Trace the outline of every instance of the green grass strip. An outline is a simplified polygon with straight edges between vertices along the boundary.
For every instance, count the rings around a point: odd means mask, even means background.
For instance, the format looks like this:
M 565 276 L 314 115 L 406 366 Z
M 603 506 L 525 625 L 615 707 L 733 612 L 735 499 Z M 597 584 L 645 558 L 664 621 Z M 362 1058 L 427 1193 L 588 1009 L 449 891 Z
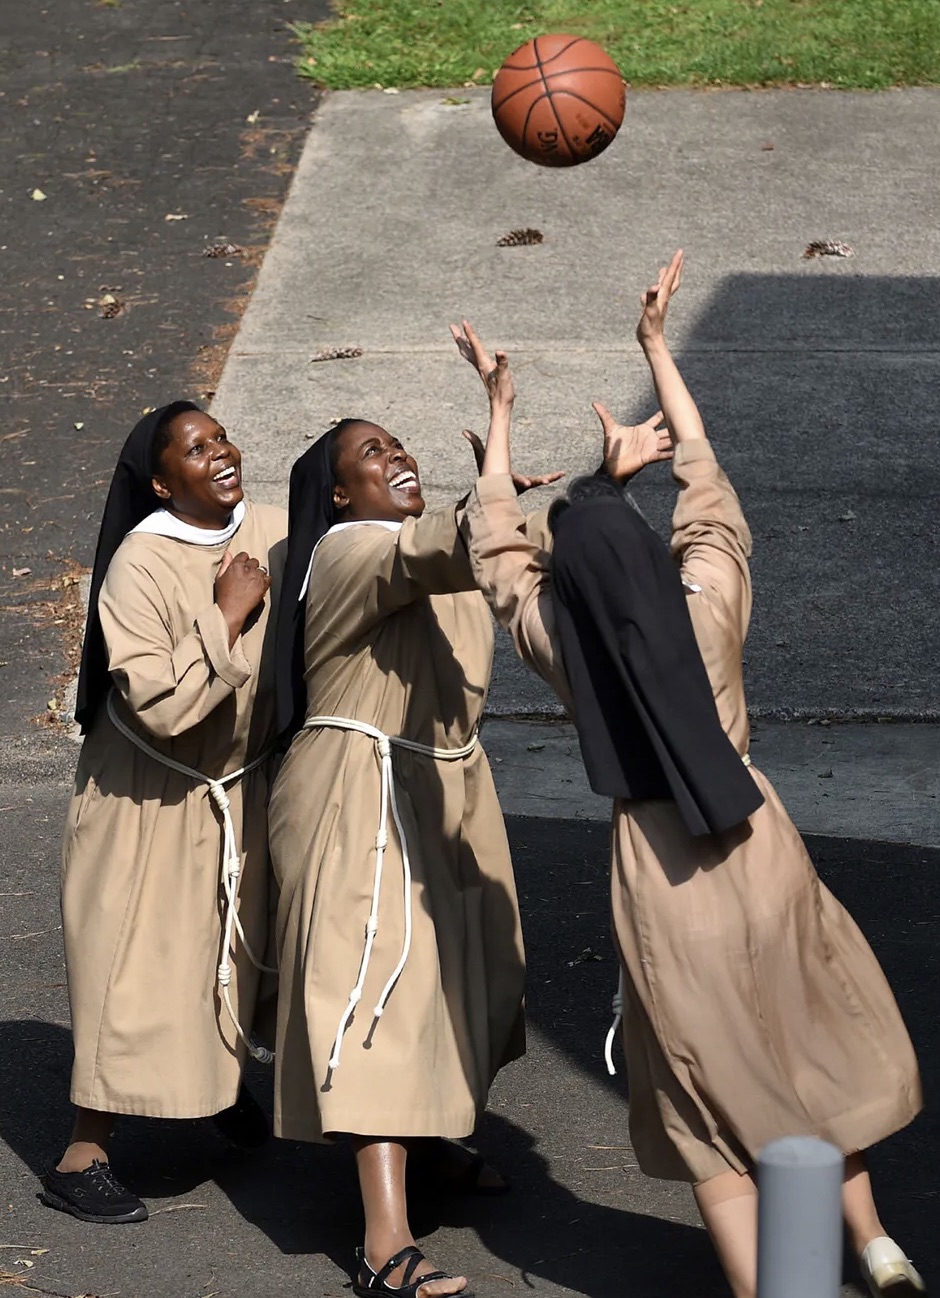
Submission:
M 631 86 L 760 86 L 805 84 L 864 89 L 940 83 L 940 0 L 685 0 L 581 0 L 535 0 L 527 5 L 514 0 L 345 0 L 336 19 L 326 24 L 296 24 L 303 51 L 297 65 L 302 74 L 329 88 L 390 87 L 448 87 L 488 83 L 504 58 L 527 38 L 549 32 L 570 32 L 596 40 L 616 59 Z

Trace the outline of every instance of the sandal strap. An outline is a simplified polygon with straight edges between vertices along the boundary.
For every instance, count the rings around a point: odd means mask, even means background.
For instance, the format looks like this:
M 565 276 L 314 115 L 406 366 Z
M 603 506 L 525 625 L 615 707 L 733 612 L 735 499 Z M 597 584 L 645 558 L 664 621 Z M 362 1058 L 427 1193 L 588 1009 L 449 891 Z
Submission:
M 425 1256 L 418 1251 L 408 1262 L 403 1273 L 401 1289 L 406 1290 L 415 1290 L 430 1279 L 431 1275 L 424 1275 L 416 1280 L 412 1280 L 414 1273 L 422 1262 L 426 1260 Z M 440 1278 L 438 1275 L 433 1278 Z
M 374 1273 L 374 1278 L 370 1280 L 369 1287 L 377 1289 L 384 1287 L 389 1276 L 395 1269 L 410 1258 L 410 1265 L 406 1268 L 403 1285 L 394 1288 L 403 1289 L 416 1268 L 424 1258 L 420 1249 L 413 1245 L 405 1247 L 391 1257 L 379 1271 Z

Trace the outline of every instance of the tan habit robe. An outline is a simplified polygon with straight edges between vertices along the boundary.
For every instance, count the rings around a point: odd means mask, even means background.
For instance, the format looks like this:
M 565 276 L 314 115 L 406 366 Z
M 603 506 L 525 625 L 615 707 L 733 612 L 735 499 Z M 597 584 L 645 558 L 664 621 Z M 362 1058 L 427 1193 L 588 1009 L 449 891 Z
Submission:
M 102 703 L 82 747 L 63 842 L 62 911 L 75 1054 L 71 1094 L 72 1103 L 97 1110 L 157 1117 L 198 1117 L 214 1114 L 234 1103 L 246 1054 L 215 988 L 222 947 L 221 820 L 205 786 L 164 766 L 115 730 Z M 114 556 L 101 591 L 99 607 L 111 674 L 120 696 L 117 712 L 153 748 L 214 778 L 238 769 L 270 747 L 273 727 L 273 619 L 269 617 L 283 558 L 286 512 L 246 502 L 246 516 L 230 542 L 208 547 L 150 534 L 129 534 Z M 243 862 L 238 911 L 254 952 L 263 960 L 267 931 L 269 874 L 265 811 L 270 771 L 266 763 L 226 788 Z M 272 572 L 272 590 L 230 650 L 227 624 L 214 600 L 214 579 L 225 551 L 248 551 Z M 235 937 L 230 997 L 243 1028 L 250 1030 L 260 976 Z
M 869 946 L 847 912 L 821 883 L 792 822 L 764 774 L 750 767 L 766 802 L 743 825 L 721 835 L 691 837 L 671 801 L 614 801 L 611 891 L 614 935 L 625 976 L 624 1041 L 630 1092 L 630 1132 L 639 1165 L 650 1176 L 699 1182 L 726 1171 L 749 1169 L 765 1144 L 784 1135 L 813 1135 L 832 1141 L 846 1153 L 865 1148 L 910 1122 L 922 1105 L 918 1069 L 910 1041 L 889 987 Z M 678 445 L 673 464 L 680 490 L 673 521 L 672 552 L 688 585 L 688 607 L 724 729 L 742 757 L 748 752 L 749 730 L 742 681 L 742 650 L 751 611 L 750 536 L 738 499 L 705 440 Z M 473 569 L 500 622 L 512 632 L 519 654 L 571 704 L 551 603 L 547 531 L 540 546 L 529 540 L 509 477 L 482 478 L 466 509 Z
M 339 1068 L 328 1067 L 339 1022 L 358 977 L 373 890 L 380 808 L 380 768 L 375 741 L 363 734 L 319 728 L 296 736 L 274 785 L 269 815 L 272 862 L 279 887 L 278 946 L 281 975 L 276 1056 L 275 1131 L 283 1137 L 315 1141 L 341 1132 L 381 1136 L 467 1136 L 474 1127 L 497 1069 L 524 1050 L 522 1009 L 524 960 L 517 900 L 505 829 L 486 756 L 479 744 L 469 757 L 451 762 L 394 748 L 394 774 L 412 869 L 413 934 L 409 958 L 378 1021 L 372 1011 L 402 952 L 404 907 L 401 844 L 390 814 L 377 932 L 361 1000 L 344 1034 Z M 315 553 L 307 602 L 305 645 L 308 716 L 323 714 L 359 719 L 393 735 L 440 748 L 464 747 L 480 722 L 490 675 L 493 640 L 490 614 L 474 584 L 452 506 L 406 520 L 398 532 L 367 523 L 326 536 Z

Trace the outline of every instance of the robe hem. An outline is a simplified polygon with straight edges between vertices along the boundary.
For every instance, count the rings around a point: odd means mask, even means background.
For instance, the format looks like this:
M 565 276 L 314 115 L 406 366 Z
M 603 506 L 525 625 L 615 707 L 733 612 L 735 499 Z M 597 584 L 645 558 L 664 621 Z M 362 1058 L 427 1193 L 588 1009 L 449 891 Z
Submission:
M 163 1101 L 145 1099 L 124 1100 L 112 1097 L 104 1098 L 91 1093 L 70 1092 L 70 1100 L 73 1105 L 99 1112 L 113 1113 L 117 1115 L 148 1118 L 189 1120 L 212 1117 L 232 1106 L 236 1101 L 240 1084 L 240 1079 L 225 1098 L 189 1105 L 181 1104 L 169 1106 Z
M 908 1093 L 900 1101 L 893 1097 L 876 1105 L 867 1104 L 810 1127 L 779 1134 L 809 1136 L 824 1140 L 837 1146 L 845 1156 L 867 1150 L 909 1125 L 924 1107 L 920 1095 Z M 675 1161 L 654 1155 L 646 1161 L 634 1146 L 640 1172 L 653 1179 L 676 1181 L 698 1184 L 730 1168 L 739 1172 L 750 1170 L 747 1165 L 717 1144 L 699 1140 L 694 1142 L 703 1155 L 703 1161 L 692 1166 L 673 1137 L 663 1130 L 663 1135 L 673 1148 L 675 1160 L 685 1165 L 687 1175 L 677 1176 Z M 711 1168 L 720 1161 L 722 1166 L 715 1171 Z M 706 1171 L 705 1160 L 712 1165 Z M 768 1137 L 766 1143 L 778 1137 Z
M 474 1110 L 469 1113 L 465 1110 L 459 1114 L 440 1116 L 437 1121 L 417 1119 L 413 1115 L 395 1114 L 377 1115 L 372 1111 L 367 1119 L 358 1116 L 345 1122 L 339 1121 L 324 1129 L 317 1123 L 310 1121 L 309 1115 L 275 1114 L 274 1133 L 276 1137 L 314 1143 L 331 1144 L 345 1132 L 365 1137 L 388 1137 L 392 1140 L 425 1137 L 438 1137 L 452 1139 L 464 1139 L 471 1135 L 477 1124 L 479 1114 Z

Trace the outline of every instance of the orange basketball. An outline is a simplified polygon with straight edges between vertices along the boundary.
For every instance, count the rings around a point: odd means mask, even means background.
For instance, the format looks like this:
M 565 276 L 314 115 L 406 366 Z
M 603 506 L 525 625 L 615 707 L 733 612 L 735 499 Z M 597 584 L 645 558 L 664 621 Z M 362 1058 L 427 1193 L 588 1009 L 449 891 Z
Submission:
M 625 109 L 625 82 L 617 65 L 598 44 L 573 35 L 555 34 L 538 36 L 519 47 L 505 61 L 493 81 L 492 110 L 497 129 L 510 147 L 524 158 L 543 166 L 562 167 L 577 165 L 598 156 L 612 142 L 622 122 Z

